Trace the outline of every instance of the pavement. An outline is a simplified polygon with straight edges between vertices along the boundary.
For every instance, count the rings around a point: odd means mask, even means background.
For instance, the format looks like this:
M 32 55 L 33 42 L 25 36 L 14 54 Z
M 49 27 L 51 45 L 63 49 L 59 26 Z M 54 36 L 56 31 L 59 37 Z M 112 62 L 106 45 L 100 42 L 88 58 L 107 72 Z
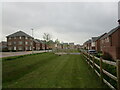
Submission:
M 32 51 L 24 51 L 20 52 L 0 52 L 0 58 L 5 57 L 16 56 L 23 55 L 32 54 Z M 39 51 L 33 51 L 33 53 L 40 53 L 47 52 L 47 50 L 45 51 L 46 50 L 43 50 Z M 49 51 L 51 51 L 50 49 Z

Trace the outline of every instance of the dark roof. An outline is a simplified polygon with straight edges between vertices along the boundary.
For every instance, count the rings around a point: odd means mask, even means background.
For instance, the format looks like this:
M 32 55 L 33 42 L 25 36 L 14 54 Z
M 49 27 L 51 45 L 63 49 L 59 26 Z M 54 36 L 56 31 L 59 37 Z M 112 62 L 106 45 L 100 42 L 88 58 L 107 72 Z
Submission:
M 103 34 L 96 39 L 95 41 L 99 40 L 100 39 L 106 35 L 108 33 L 105 33 Z
M 91 39 L 90 39 L 83 44 L 86 44 L 91 43 Z
M 29 37 L 33 38 L 33 37 L 29 35 L 22 31 L 18 31 L 18 32 L 12 34 L 7 36 L 7 37 L 11 37 L 22 36 Z
M 92 37 L 92 41 L 94 42 L 95 41 L 100 37 Z
M 109 35 L 107 33 L 102 37 L 99 39 L 101 40 L 107 37 Z
M 38 39 L 34 39 L 40 43 L 42 43 L 44 42 Z
M 103 39 L 111 35 L 119 29 L 120 29 L 120 26 L 117 26 L 117 27 L 113 29 L 101 38 L 102 39 Z
M 35 39 L 33 41 L 36 43 L 41 43 Z
M 108 36 L 109 36 L 115 32 L 119 29 L 120 29 L 120 26 L 117 27 L 113 29 L 109 32 L 108 31 Z
M 68 43 L 63 43 L 64 45 L 68 45 Z

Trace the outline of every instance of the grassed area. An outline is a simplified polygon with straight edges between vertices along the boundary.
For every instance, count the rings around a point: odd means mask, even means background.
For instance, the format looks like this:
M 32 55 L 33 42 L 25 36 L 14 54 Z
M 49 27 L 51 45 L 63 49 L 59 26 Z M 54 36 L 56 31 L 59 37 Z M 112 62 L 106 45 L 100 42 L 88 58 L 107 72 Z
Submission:
M 22 58 L 17 58 L 14 60 L 3 60 L 3 88 L 104 88 L 106 87 L 102 84 L 100 84 L 100 82 L 97 76 L 96 75 L 87 64 L 84 59 L 82 55 L 63 55 L 59 56 L 52 53 L 42 53 L 44 54 L 39 54 L 30 56 L 20 57 Z

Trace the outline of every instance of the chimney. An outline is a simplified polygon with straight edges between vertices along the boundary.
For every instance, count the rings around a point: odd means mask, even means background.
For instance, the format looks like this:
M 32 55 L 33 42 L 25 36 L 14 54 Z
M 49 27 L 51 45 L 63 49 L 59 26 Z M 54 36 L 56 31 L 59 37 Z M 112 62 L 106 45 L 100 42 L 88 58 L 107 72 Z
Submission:
M 118 21 L 118 22 L 120 26 L 120 18 Z

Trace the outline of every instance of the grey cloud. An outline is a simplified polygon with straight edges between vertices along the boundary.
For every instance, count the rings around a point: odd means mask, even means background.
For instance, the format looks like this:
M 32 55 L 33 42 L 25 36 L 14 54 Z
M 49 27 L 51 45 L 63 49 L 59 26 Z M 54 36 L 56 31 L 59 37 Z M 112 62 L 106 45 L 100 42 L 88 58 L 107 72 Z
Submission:
M 17 30 L 21 29 L 30 34 L 31 34 L 30 29 L 30 28 L 34 28 L 36 30 L 35 33 L 35 37 L 38 38 L 42 38 L 42 34 L 45 32 L 49 32 L 53 34 L 54 38 L 57 38 L 61 40 L 70 42 L 71 41 L 75 41 L 75 43 L 80 43 L 82 44 L 85 40 L 90 38 L 91 37 L 96 35 L 96 36 L 108 31 L 117 26 L 117 22 L 116 22 L 118 18 L 117 19 L 118 12 L 117 7 L 117 3 L 111 3 L 106 2 L 100 3 L 91 2 L 87 3 L 79 2 L 78 3 L 72 2 L 67 3 L 63 2 L 56 3 L 50 2 L 38 2 L 40 3 L 32 2 L 22 2 L 20 3 L 3 3 L 3 32 L 4 36 L 3 37 L 6 35 L 16 31 Z

